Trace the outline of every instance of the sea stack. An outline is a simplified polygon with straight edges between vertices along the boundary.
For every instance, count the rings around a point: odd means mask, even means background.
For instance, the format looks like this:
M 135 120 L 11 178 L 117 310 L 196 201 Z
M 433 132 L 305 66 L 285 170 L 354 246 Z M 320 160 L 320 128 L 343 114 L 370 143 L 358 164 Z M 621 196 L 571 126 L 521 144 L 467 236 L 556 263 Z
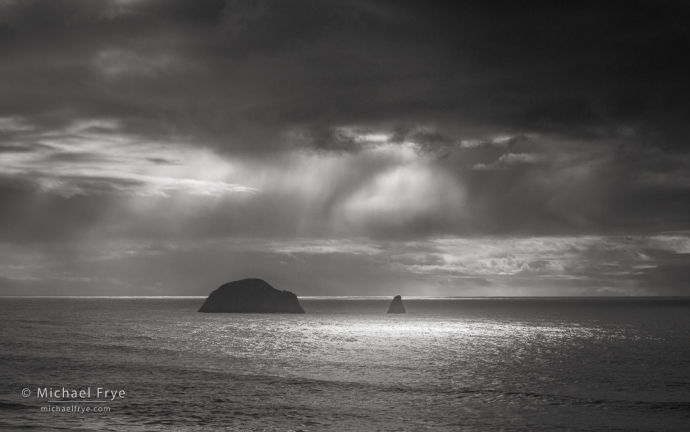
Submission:
M 406 311 L 403 305 L 402 300 L 400 295 L 396 295 L 390 305 L 389 309 L 387 313 L 406 313 Z
M 286 290 L 279 291 L 261 279 L 245 279 L 224 284 L 210 294 L 198 312 L 219 313 L 296 313 L 303 314 L 304 312 L 295 294 Z

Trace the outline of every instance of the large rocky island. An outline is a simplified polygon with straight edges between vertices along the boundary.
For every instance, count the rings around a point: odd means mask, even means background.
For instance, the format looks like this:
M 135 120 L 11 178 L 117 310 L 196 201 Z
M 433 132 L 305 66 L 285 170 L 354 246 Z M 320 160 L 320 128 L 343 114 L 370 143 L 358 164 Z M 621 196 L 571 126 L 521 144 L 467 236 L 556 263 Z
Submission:
M 295 293 L 283 290 L 279 291 L 261 279 L 245 279 L 224 284 L 210 294 L 198 312 L 221 313 L 304 313 Z

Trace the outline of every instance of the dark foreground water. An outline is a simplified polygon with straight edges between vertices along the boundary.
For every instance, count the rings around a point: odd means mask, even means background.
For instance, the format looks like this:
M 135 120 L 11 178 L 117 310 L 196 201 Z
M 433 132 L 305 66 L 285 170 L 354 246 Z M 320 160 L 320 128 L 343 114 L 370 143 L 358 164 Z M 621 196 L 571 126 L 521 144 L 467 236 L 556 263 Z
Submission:
M 481 299 L 405 300 L 407 315 L 386 315 L 389 299 L 300 299 L 306 315 L 197 314 L 203 298 L 0 298 L 0 430 L 146 430 L 319 431 L 598 430 L 637 431 L 690 430 L 690 299 Z M 124 397 L 105 403 L 87 403 L 37 396 L 38 388 L 91 389 L 93 401 L 97 388 L 126 391 Z M 42 409 L 106 409 L 110 412 L 41 412 Z M 20 394 L 25 387 L 32 393 L 28 398 Z

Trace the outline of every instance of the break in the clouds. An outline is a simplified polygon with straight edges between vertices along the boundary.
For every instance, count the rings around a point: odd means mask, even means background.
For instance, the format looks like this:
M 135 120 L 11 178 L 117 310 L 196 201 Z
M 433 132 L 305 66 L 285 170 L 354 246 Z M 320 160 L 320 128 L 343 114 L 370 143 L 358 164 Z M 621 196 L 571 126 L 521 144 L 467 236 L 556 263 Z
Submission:
M 687 294 L 690 221 L 690 126 L 690 60 L 690 7 L 683 1 L 580 2 L 564 5 L 547 2 L 471 2 L 331 1 L 129 1 L 3 1 L 0 9 L 0 291 L 10 294 L 203 294 L 220 283 L 242 277 L 261 277 L 300 294 L 528 295 Z

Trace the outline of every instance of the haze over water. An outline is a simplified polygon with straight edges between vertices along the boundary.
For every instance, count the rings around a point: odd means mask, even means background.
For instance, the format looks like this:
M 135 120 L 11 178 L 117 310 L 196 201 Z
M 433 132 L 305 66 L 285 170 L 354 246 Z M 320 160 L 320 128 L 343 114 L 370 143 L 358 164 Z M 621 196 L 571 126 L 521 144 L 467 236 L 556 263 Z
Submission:
M 207 430 L 343 431 L 354 430 L 556 430 L 688 430 L 690 418 L 690 300 L 678 298 L 404 299 L 407 315 L 386 315 L 390 299 L 300 298 L 306 314 L 197 314 L 203 298 L 0 298 L 0 427 L 4 430 Z M 125 389 L 126 398 L 109 403 L 111 413 L 40 413 L 44 401 L 20 396 L 22 388 L 102 388 Z

